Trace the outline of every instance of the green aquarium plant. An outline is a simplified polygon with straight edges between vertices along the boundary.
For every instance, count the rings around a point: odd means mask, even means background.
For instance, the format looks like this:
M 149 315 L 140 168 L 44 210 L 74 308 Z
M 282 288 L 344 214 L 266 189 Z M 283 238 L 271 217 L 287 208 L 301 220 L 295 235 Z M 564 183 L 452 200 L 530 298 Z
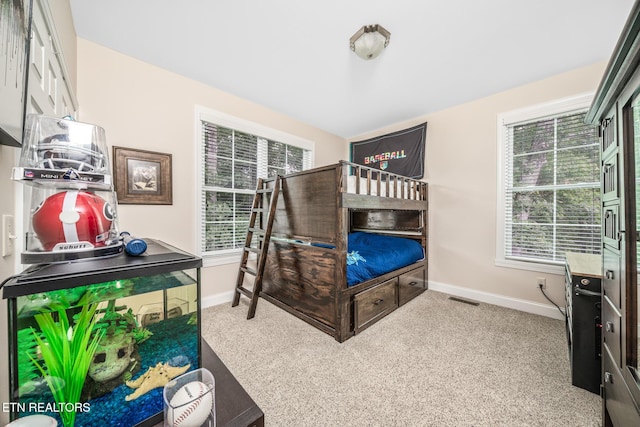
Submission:
M 38 344 L 34 338 L 35 330 L 31 327 L 20 329 L 17 333 L 17 337 L 18 355 L 27 355 L 27 358 L 23 357 L 18 357 L 18 378 L 19 394 L 22 395 L 34 391 L 35 382 L 40 376 L 37 367 L 29 360 L 33 358 L 37 355 L 37 348 Z
M 80 398 L 91 360 L 92 360 L 102 334 L 95 334 L 91 337 L 95 322 L 94 315 L 98 304 L 83 305 L 81 312 L 74 317 L 74 323 L 71 327 L 66 310 L 57 310 L 58 321 L 56 322 L 52 313 L 37 314 L 35 317 L 42 334 L 43 339 L 34 332 L 35 339 L 39 346 L 41 354 L 47 369 L 33 357 L 31 359 L 46 380 L 57 403 L 79 403 Z M 74 426 L 76 414 L 75 410 L 67 408 L 76 405 L 60 405 L 60 416 L 65 427 L 70 427 Z M 62 379 L 62 388 L 55 379 Z

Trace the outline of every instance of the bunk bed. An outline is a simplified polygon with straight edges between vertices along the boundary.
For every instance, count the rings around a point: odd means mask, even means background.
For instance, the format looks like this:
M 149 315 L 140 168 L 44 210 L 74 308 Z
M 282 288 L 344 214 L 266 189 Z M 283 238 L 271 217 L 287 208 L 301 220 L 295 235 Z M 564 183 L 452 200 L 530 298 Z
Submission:
M 428 183 L 347 162 L 342 161 L 335 164 L 282 176 L 260 296 L 332 336 L 339 342 L 345 341 L 425 291 L 427 287 Z M 373 259 L 379 254 L 383 263 L 375 263 Z M 391 265 L 393 259 L 398 259 L 399 264 Z

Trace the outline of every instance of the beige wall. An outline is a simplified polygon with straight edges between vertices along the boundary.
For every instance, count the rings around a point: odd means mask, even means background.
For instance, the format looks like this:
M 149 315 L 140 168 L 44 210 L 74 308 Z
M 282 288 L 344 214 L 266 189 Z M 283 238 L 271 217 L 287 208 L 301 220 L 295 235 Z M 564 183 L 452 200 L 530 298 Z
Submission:
M 536 277 L 547 277 L 547 292 L 558 305 L 564 306 L 564 276 L 495 266 L 497 193 L 497 118 L 498 114 L 596 90 L 607 63 L 603 62 L 572 71 L 422 117 L 368 134 L 359 136 L 356 140 L 375 134 L 379 134 L 427 121 L 426 162 L 426 179 L 430 186 L 430 233 L 429 274 L 432 288 L 461 294 L 469 297 L 508 305 L 549 315 L 559 315 L 555 308 L 551 308 L 536 286 Z
M 173 180 L 173 204 L 169 206 L 129 205 L 118 205 L 119 228 L 141 237 L 155 238 L 195 254 L 197 247 L 197 234 L 195 223 L 198 213 L 199 196 L 196 192 L 196 129 L 195 106 L 201 106 L 263 125 L 315 142 L 315 165 L 332 163 L 346 157 L 346 146 L 343 139 L 229 94 L 137 60 L 83 39 L 79 39 L 77 48 L 78 56 L 78 81 L 79 117 L 81 121 L 97 124 L 105 128 L 108 146 L 132 147 L 172 154 Z M 238 264 L 203 269 L 203 298 L 233 291 Z

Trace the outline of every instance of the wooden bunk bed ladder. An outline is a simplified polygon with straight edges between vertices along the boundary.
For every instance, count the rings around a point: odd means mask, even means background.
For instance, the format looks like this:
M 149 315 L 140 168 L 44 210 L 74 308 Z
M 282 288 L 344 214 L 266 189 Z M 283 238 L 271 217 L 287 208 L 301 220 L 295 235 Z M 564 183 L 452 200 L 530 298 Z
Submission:
M 248 312 L 247 319 L 252 319 L 255 314 L 257 303 L 262 287 L 262 283 L 269 245 L 281 183 L 280 175 L 275 177 L 273 187 L 267 187 L 267 182 L 259 177 L 251 211 L 249 225 L 240 263 L 232 308 L 238 306 L 242 294 L 251 299 Z M 252 289 L 248 289 L 244 285 L 245 273 L 254 276 Z M 248 266 L 249 253 L 255 253 L 257 257 L 255 270 Z M 257 246 L 251 246 L 254 236 L 258 238 Z M 265 197 L 269 200 L 267 209 L 264 202 Z

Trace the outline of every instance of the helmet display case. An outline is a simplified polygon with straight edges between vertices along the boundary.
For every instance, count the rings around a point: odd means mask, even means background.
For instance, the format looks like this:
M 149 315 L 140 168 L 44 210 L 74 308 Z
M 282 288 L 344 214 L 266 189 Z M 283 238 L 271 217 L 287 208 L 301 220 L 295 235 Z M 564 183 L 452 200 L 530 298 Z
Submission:
M 111 168 L 104 129 L 96 125 L 79 122 L 66 118 L 57 118 L 40 115 L 29 115 L 26 120 L 24 141 L 19 166 L 12 169 L 12 179 L 25 184 L 24 200 L 25 250 L 22 254 L 22 264 L 34 264 L 56 262 L 102 256 L 116 255 L 122 252 L 117 223 L 117 203 L 112 181 Z

